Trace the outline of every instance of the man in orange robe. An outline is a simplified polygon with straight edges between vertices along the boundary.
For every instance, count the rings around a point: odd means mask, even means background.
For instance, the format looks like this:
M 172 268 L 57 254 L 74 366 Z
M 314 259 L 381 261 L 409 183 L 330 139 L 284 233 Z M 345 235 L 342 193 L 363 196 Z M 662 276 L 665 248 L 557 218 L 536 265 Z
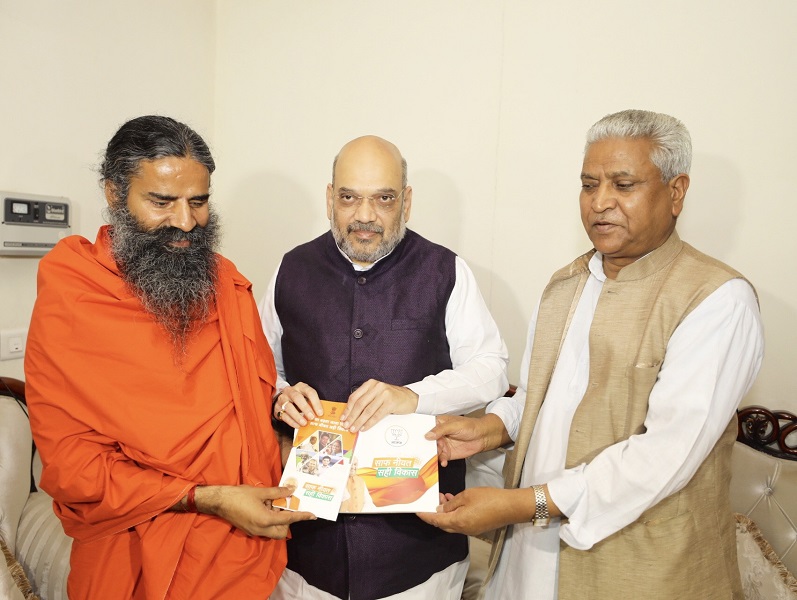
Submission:
M 68 591 L 70 599 L 268 598 L 286 564 L 285 539 L 289 523 L 313 517 L 309 513 L 278 511 L 270 502 L 292 491 L 277 487 L 281 470 L 280 452 L 269 420 L 276 372 L 251 293 L 251 285 L 230 262 L 214 252 L 218 224 L 208 204 L 213 160 L 203 139 L 186 125 L 165 117 L 141 117 L 124 124 L 109 143 L 101 170 L 112 225 L 102 227 L 94 244 L 77 235 L 64 239 L 40 262 L 37 299 L 29 332 L 25 369 L 32 430 L 44 467 L 40 486 L 54 498 L 54 508 L 73 541 Z

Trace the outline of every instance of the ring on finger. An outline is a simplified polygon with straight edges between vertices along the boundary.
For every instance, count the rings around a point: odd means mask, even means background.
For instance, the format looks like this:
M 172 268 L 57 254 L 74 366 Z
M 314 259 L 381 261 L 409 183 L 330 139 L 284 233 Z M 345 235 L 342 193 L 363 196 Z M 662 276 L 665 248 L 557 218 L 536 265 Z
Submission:
M 290 400 L 286 400 L 282 405 L 278 411 L 276 417 L 278 420 L 283 421 L 282 416 L 285 411 L 286 405 L 290 404 Z

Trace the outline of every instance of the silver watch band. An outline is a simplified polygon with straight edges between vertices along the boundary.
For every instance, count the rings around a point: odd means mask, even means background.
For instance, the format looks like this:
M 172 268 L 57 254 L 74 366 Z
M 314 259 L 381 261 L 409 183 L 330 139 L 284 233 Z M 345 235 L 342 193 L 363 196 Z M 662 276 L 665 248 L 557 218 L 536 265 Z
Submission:
M 547 525 L 550 521 L 550 517 L 547 500 L 543 486 L 535 485 L 532 488 L 535 498 L 535 512 L 531 520 L 531 523 L 536 526 L 542 526 Z

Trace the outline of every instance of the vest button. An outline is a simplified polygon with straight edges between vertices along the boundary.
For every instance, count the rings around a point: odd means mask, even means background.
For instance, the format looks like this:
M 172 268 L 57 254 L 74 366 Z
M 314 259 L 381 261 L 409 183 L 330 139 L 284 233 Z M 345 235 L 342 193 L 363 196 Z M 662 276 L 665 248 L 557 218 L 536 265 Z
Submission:
M 350 388 L 350 393 L 354 393 L 360 386 L 359 385 L 355 385 Z
M 354 338 L 359 339 L 363 337 L 363 331 L 360 329 L 358 328 L 354 330 L 353 333 Z
M 356 280 L 358 284 L 363 285 L 366 283 L 367 279 L 367 278 L 363 276 L 359 276 Z

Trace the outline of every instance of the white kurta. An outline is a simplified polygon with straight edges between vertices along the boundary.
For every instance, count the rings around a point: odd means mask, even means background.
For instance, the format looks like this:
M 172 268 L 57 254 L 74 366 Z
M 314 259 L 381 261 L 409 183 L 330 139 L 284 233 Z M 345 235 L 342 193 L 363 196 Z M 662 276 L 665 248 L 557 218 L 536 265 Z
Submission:
M 757 375 L 763 356 L 763 331 L 756 299 L 751 286 L 742 279 L 731 280 L 716 290 L 686 317 L 669 340 L 663 365 L 650 396 L 645 432 L 608 447 L 590 462 L 571 469 L 564 469 L 571 421 L 586 390 L 589 373 L 589 331 L 605 277 L 600 253 L 595 254 L 588 265 L 591 273 L 578 304 L 531 438 L 521 476 L 520 487 L 547 483 L 553 501 L 569 519 L 562 525 L 555 519 L 547 528 L 520 523 L 509 528 L 498 567 L 486 590 L 485 599 L 532 598 L 536 600 L 556 600 L 560 539 L 576 549 L 586 549 L 636 520 L 646 510 L 686 485 L 713 448 Z M 529 328 L 519 387 L 514 397 L 498 399 L 488 410 L 502 419 L 511 437 L 515 440 L 525 402 L 529 362 L 537 315 L 536 309 Z

